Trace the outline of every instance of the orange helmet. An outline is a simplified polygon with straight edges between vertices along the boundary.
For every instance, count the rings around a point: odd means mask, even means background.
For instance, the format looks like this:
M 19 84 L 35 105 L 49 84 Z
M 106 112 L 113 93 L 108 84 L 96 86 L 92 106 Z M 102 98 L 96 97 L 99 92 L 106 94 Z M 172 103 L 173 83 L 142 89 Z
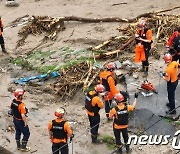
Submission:
M 146 20 L 144 19 L 140 19 L 138 22 L 138 27 L 142 27 L 140 28 L 145 27 L 146 23 Z
M 63 116 L 65 112 L 64 108 L 58 108 L 57 110 L 56 108 L 55 115 L 56 117 L 61 118 L 63 117 L 61 116 Z
M 114 95 L 114 99 L 118 102 L 120 102 L 124 101 L 124 96 L 120 93 Z
M 104 86 L 101 84 L 99 84 L 95 86 L 95 91 L 99 93 L 102 93 L 106 91 Z
M 19 96 L 23 96 L 24 94 L 24 90 L 22 89 L 16 89 L 14 93 L 14 95 L 17 99 Z
M 112 70 L 116 69 L 116 64 L 112 62 L 111 62 L 107 64 L 107 68 L 108 70 Z
M 168 63 L 172 61 L 172 55 L 170 53 L 166 53 L 164 56 L 164 60 L 167 64 Z

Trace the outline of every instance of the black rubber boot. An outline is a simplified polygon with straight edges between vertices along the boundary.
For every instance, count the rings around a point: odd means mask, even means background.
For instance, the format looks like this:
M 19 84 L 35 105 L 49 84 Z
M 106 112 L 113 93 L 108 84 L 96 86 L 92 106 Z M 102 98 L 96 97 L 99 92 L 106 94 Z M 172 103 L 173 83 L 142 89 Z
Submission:
M 26 152 L 30 151 L 30 147 L 27 146 L 27 141 L 23 141 L 22 139 L 21 151 L 25 151 Z
M 131 151 L 130 147 L 128 147 L 130 146 L 126 144 L 125 146 L 126 148 L 126 153 L 130 153 Z
M 122 154 L 122 146 L 120 144 L 117 149 L 117 154 Z
M 91 135 L 93 145 L 94 144 L 99 144 L 100 142 L 101 141 L 97 139 L 97 135 Z
M 142 72 L 146 71 L 145 70 L 144 66 L 142 64 L 142 68 L 139 70 Z
M 21 147 L 20 140 L 16 140 L 17 146 L 17 150 L 20 150 Z
M 5 45 L 3 44 L 1 44 L 2 51 L 3 53 L 7 53 L 6 48 L 5 50 Z
M 147 76 L 148 76 L 148 70 L 149 70 L 148 66 L 145 66 L 144 69 L 144 75 Z

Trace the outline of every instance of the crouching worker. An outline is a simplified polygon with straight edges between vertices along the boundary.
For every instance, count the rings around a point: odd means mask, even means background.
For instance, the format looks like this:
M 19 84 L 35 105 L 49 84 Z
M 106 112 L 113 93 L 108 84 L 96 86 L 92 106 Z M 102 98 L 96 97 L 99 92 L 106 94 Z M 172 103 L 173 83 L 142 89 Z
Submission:
M 124 97 L 121 93 L 114 95 L 114 98 L 118 105 L 110 111 L 110 118 L 112 119 L 114 116 L 113 130 L 116 142 L 116 144 L 118 148 L 118 153 L 120 154 L 122 153 L 122 149 L 121 134 L 121 132 L 124 140 L 126 151 L 128 154 L 130 151 L 129 145 L 127 144 L 128 140 L 128 129 L 127 131 L 128 125 L 128 113 L 129 111 L 133 111 L 136 105 L 136 99 L 138 98 L 138 94 L 136 93 L 135 92 L 135 97 L 134 101 L 132 105 L 127 105 L 125 101 Z
M 48 126 L 49 136 L 50 139 L 52 143 L 52 153 L 55 154 L 59 154 L 60 151 L 61 153 L 62 154 L 67 154 L 69 153 L 68 144 L 68 137 L 72 138 L 73 137 L 72 130 L 71 130 L 68 122 L 64 120 L 63 119 L 63 118 L 65 111 L 63 108 L 59 108 L 55 111 L 55 115 L 57 118 L 51 121 Z
M 90 91 L 88 92 L 85 98 L 85 104 L 86 112 L 87 112 L 90 124 L 90 129 L 91 133 L 92 143 L 98 143 L 100 142 L 97 138 L 99 126 L 100 120 L 100 116 L 99 111 L 102 107 L 103 109 L 104 104 L 103 103 L 98 95 L 104 95 L 105 93 L 105 87 L 101 84 L 97 84 L 99 85 L 96 85 L 94 89 L 96 90 Z

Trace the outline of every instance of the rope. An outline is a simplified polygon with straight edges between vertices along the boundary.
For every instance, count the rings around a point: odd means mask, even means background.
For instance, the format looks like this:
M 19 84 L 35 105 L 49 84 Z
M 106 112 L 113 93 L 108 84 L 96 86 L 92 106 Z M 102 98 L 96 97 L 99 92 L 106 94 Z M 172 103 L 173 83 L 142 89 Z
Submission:
M 142 135 L 144 132 L 151 128 L 162 120 L 164 117 L 161 117 L 158 121 L 154 123 L 144 130 L 144 131 L 137 135 L 138 136 Z M 170 113 L 179 108 L 180 106 L 179 104 L 179 106 L 165 114 L 165 116 Z M 111 154 L 114 154 L 117 150 L 118 149 L 114 150 Z M 177 152 L 180 153 L 180 151 Z M 176 154 L 177 154 L 177 153 L 176 152 Z
M 88 134 L 86 133 L 87 130 L 90 130 L 96 127 L 97 125 L 99 125 L 100 123 L 97 124 L 93 126 L 92 128 L 88 128 L 85 130 L 84 133 L 81 134 L 82 134 L 76 137 L 76 139 L 85 134 Z M 68 143 L 70 143 L 70 141 L 68 142 L 60 148 L 53 152 L 52 152 L 52 154 L 56 153 L 58 151 L 65 147 L 65 146 L 68 145 Z M 73 144 L 73 141 L 72 141 L 72 144 Z M 106 124 L 105 122 L 104 124 Z M 73 139 L 72 139 L 73 140 Z

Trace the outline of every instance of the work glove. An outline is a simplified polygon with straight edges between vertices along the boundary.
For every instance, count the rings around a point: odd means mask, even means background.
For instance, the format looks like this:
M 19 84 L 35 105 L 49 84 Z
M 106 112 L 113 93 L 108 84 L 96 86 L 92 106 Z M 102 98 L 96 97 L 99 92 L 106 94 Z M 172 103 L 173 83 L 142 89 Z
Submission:
M 138 38 L 140 36 L 137 34 L 135 34 L 135 37 Z
M 161 77 L 166 76 L 166 73 L 165 73 L 161 71 L 159 71 L 160 78 Z
M 134 96 L 134 98 L 138 98 L 138 93 L 135 93 Z
M 74 134 L 72 134 L 72 136 L 70 138 L 70 144 L 73 138 L 74 138 Z

